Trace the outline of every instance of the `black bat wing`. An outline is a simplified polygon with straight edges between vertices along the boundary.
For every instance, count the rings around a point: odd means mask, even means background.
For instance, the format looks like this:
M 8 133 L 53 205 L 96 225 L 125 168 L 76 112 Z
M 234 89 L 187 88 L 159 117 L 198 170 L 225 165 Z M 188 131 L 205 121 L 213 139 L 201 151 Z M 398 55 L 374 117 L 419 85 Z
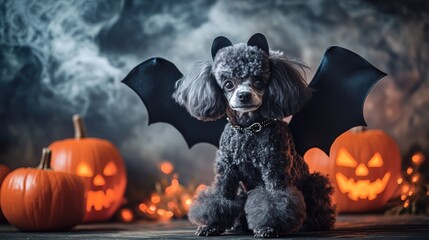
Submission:
M 204 122 L 194 118 L 187 112 L 185 108 L 177 104 L 172 97 L 175 87 L 175 83 L 183 76 L 173 63 L 161 58 L 151 58 L 136 66 L 122 81 L 124 83 L 136 92 L 147 108 L 149 119 L 149 124 L 160 122 L 168 123 L 174 126 L 183 136 L 189 147 L 201 142 L 209 143 L 218 147 L 220 136 L 224 128 L 226 123 L 225 119 L 218 120 L 213 122 Z
M 327 49 L 319 67 L 313 79 L 309 85 L 314 90 L 312 98 L 301 111 L 294 115 L 289 125 L 293 136 L 298 153 L 303 156 L 308 149 L 315 147 L 319 148 L 329 155 L 330 146 L 336 138 L 343 133 L 353 127 L 358 126 L 366 126 L 363 114 L 363 108 L 366 97 L 374 84 L 386 74 L 376 68 L 363 58 L 352 51 L 339 47 L 334 46 Z

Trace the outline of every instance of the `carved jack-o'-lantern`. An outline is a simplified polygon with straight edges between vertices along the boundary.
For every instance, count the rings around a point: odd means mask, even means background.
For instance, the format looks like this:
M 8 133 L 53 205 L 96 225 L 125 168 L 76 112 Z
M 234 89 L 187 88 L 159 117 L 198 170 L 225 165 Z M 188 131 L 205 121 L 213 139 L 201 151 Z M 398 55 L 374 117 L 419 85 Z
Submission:
M 320 171 L 329 175 L 335 186 L 334 202 L 338 204 L 338 212 L 365 212 L 377 210 L 383 207 L 388 200 L 394 195 L 397 187 L 397 181 L 400 176 L 401 158 L 399 150 L 395 142 L 386 134 L 380 130 L 368 130 L 364 131 L 360 128 L 359 130 L 349 131 L 343 134 L 335 140 L 331 148 L 329 157 L 320 150 L 314 149 L 309 150 L 304 157 L 309 166 L 311 171 Z
M 51 167 L 58 171 L 65 171 L 77 174 L 83 178 L 87 190 L 85 222 L 101 221 L 109 219 L 121 205 L 126 185 L 126 174 L 123 161 L 117 149 L 108 141 L 101 139 L 85 137 L 85 131 L 82 120 L 78 116 L 74 116 L 75 134 L 75 139 L 68 139 L 55 142 L 48 147 L 52 150 L 52 160 Z

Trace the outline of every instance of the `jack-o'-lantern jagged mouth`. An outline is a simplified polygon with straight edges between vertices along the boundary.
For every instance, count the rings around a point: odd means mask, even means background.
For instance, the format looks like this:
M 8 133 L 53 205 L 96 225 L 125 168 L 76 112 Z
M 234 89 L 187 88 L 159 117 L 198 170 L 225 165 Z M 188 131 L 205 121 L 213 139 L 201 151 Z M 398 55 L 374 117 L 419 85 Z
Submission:
M 99 211 L 105 208 L 109 208 L 111 204 L 115 197 L 115 191 L 112 189 L 107 189 L 106 191 L 102 190 L 94 191 L 88 191 L 87 200 L 86 211 L 89 212 L 93 209 L 96 211 Z
M 369 180 L 360 180 L 356 181 L 352 178 L 348 178 L 341 173 L 336 173 L 336 181 L 339 188 L 342 193 L 348 193 L 348 197 L 356 202 L 359 199 L 363 199 L 372 200 L 376 199 L 377 195 L 384 191 L 390 178 L 391 173 L 385 173 L 382 179 L 378 179 L 372 182 Z

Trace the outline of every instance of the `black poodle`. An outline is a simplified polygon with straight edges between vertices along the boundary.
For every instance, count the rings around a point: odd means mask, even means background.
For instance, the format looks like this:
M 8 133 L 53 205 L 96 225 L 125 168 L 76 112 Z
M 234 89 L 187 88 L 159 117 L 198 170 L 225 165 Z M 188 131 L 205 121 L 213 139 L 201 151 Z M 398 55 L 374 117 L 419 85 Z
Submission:
M 227 114 L 229 122 L 226 126 L 222 135 L 215 163 L 215 179 L 213 184 L 197 194 L 190 208 L 189 215 L 190 221 L 199 226 L 196 234 L 201 236 L 218 235 L 229 229 L 241 232 L 252 230 L 257 237 L 278 237 L 301 230 L 329 230 L 335 224 L 335 210 L 330 199 L 333 189 L 328 179 L 317 172 L 310 174 L 307 165 L 297 153 L 287 123 L 281 120 L 298 112 L 312 95 L 302 75 L 304 65 L 288 58 L 280 51 L 270 51 L 265 37 L 259 33 L 252 36 L 247 43 L 233 45 L 226 37 L 219 37 L 214 40 L 212 47 L 213 62 L 206 62 L 195 66 L 191 72 L 178 81 L 173 96 L 175 100 L 186 108 L 192 116 L 205 121 L 216 120 Z

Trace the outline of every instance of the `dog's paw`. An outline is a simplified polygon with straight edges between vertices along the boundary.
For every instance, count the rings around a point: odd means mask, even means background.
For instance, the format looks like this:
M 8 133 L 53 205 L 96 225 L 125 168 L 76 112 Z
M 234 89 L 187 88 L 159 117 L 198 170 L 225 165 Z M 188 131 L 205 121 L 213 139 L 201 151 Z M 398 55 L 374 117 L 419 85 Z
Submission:
M 195 233 L 195 235 L 202 236 L 215 236 L 219 235 L 225 231 L 226 230 L 218 226 L 200 226 Z
M 266 227 L 266 228 L 255 230 L 254 231 L 254 237 L 265 238 L 276 238 L 284 236 L 284 234 L 280 234 L 279 231 L 275 230 L 274 228 Z

